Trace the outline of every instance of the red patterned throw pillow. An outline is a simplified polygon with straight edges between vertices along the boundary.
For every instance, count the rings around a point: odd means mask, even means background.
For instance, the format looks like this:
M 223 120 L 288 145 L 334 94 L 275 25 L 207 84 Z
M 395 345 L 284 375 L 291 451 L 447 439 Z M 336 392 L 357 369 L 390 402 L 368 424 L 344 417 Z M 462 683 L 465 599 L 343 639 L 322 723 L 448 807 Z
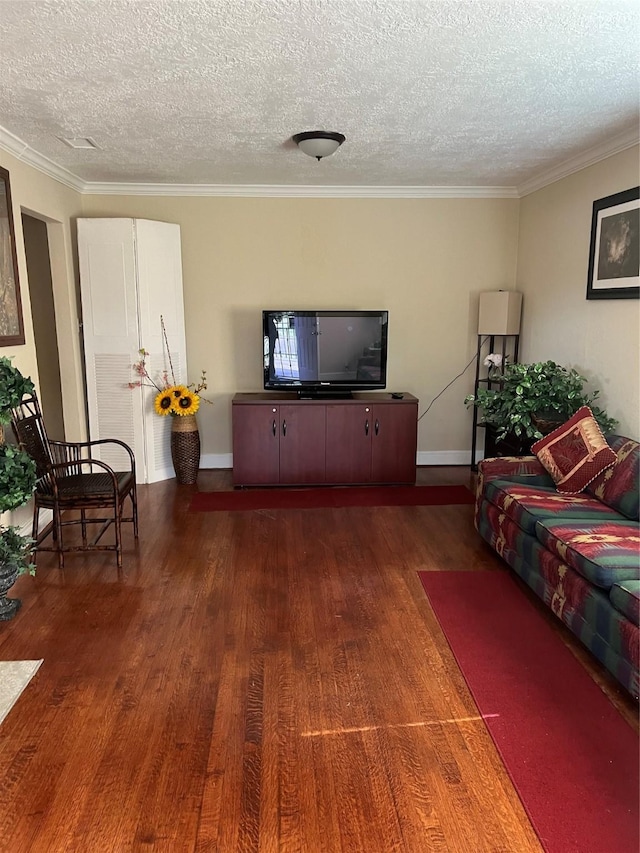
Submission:
M 566 494 L 577 494 L 583 491 L 589 483 L 603 471 L 615 464 L 617 457 L 606 441 L 589 407 L 583 406 L 567 421 L 548 435 L 533 444 L 531 450 L 553 478 L 559 492 Z

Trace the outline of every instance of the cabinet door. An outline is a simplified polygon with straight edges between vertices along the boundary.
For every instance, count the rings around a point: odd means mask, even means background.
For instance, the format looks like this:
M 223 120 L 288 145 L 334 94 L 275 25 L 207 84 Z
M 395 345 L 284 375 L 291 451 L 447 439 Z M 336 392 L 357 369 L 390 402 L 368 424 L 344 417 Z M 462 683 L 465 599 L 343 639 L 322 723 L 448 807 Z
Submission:
M 232 405 L 233 457 L 233 485 L 277 485 L 279 481 L 279 454 L 280 420 L 279 407 L 267 404 Z
M 415 484 L 416 474 L 417 422 L 417 403 L 382 403 L 372 406 L 373 414 L 372 456 L 371 467 L 371 482 L 378 483 Z
M 321 484 L 325 482 L 325 405 L 280 405 L 280 476 L 279 480 L 281 484 Z
M 343 404 L 338 403 L 326 405 L 326 482 L 343 484 L 368 483 L 371 478 L 371 444 L 373 432 L 373 407 L 369 404 Z

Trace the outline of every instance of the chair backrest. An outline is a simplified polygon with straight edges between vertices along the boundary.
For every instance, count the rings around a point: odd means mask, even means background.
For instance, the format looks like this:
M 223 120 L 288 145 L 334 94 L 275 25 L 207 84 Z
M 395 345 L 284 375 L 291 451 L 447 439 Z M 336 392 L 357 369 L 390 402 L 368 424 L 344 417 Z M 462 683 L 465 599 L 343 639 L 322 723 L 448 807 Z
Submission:
M 36 471 L 39 485 L 48 481 L 53 460 L 51 449 L 37 397 L 34 393 L 32 396 L 26 397 L 12 410 L 12 426 L 14 434 L 21 448 L 26 451 L 36 463 Z

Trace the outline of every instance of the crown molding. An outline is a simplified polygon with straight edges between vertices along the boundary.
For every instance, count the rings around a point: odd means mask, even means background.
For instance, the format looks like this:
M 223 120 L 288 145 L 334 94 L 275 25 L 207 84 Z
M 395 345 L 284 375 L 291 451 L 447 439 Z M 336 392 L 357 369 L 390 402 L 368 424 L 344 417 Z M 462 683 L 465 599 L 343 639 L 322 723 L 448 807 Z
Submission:
M 518 186 L 518 197 L 521 198 L 568 176 L 636 145 L 640 142 L 640 131 L 635 127 L 630 129 L 596 146 L 592 147 L 554 167 L 538 174 L 528 181 Z
M 518 186 L 450 186 L 320 186 L 264 185 L 185 184 L 94 182 L 84 180 L 33 149 L 18 137 L 0 126 L 0 147 L 21 161 L 81 194 L 179 197 L 239 197 L 304 198 L 521 198 L 559 180 L 640 143 L 640 133 L 637 128 L 632 128 L 545 171 Z
M 394 186 L 378 187 L 356 186 L 331 186 L 255 185 L 128 183 L 86 182 L 82 190 L 83 194 L 98 194 L 138 196 L 258 197 L 307 198 L 518 198 L 517 189 L 513 187 L 446 187 Z
M 82 194 L 85 183 L 84 181 L 63 167 L 31 148 L 19 138 L 4 128 L 0 126 L 0 147 L 21 161 L 70 188 Z
M 24 153 L 28 148 L 27 144 L 4 128 L 0 126 L 0 147 L 17 158 L 18 159 L 22 159 Z

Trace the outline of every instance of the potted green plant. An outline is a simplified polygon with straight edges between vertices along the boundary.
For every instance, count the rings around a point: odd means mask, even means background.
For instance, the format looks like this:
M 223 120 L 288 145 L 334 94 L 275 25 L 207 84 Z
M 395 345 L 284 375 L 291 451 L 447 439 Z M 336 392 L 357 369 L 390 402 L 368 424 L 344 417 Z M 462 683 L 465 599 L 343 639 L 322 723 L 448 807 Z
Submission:
M 583 405 L 588 405 L 604 434 L 613 431 L 618 422 L 593 403 L 599 397 L 599 391 L 586 392 L 584 386 L 587 380 L 575 370 L 566 368 L 552 361 L 525 364 L 508 362 L 499 373 L 494 370 L 490 377 L 490 384 L 498 387 L 478 388 L 476 395 L 468 395 L 464 401 L 467 406 L 474 405 L 481 411 L 483 422 L 494 429 L 496 441 L 501 441 L 511 434 L 533 442 L 564 422 Z
M 34 489 L 36 477 L 36 468 L 34 460 L 26 453 L 14 445 L 4 443 L 2 434 L 0 437 L 0 488 L 0 513 L 16 509 L 23 505 L 30 499 Z M 3 427 L 0 423 L 0 434 Z
M 7 621 L 13 617 L 21 605 L 21 600 L 14 598 L 8 598 L 6 594 L 20 575 L 27 572 L 31 575 L 35 575 L 35 567 L 30 558 L 33 551 L 33 540 L 20 534 L 17 527 L 10 526 L 0 529 L 0 621 Z
M 11 421 L 11 409 L 19 403 L 24 395 L 33 392 L 34 386 L 30 379 L 24 377 L 8 358 L 0 356 L 0 513 L 17 509 L 30 499 L 36 484 L 36 466 L 32 458 L 18 447 L 4 442 L 4 427 Z M 21 604 L 20 600 L 8 598 L 6 594 L 20 574 L 27 572 L 34 575 L 35 567 L 30 560 L 34 545 L 33 539 L 22 535 L 16 526 L 0 526 L 0 622 L 13 618 Z

